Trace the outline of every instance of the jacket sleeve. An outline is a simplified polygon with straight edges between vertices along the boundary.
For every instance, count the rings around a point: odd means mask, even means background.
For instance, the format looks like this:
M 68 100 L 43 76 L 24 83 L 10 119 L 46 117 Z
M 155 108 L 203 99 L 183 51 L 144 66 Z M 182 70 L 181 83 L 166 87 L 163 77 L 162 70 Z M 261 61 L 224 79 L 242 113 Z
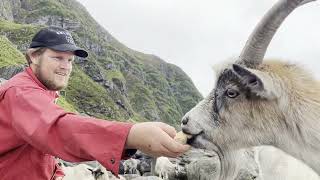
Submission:
M 119 170 L 119 162 L 123 156 L 126 139 L 130 129 L 133 124 L 128 123 L 100 120 L 93 118 L 76 115 L 72 113 L 68 113 L 54 103 L 52 98 L 40 89 L 24 88 L 26 89 L 11 88 L 6 92 L 9 116 L 12 120 L 12 126 L 20 137 L 35 148 L 41 151 L 55 156 L 65 160 L 75 162 L 93 160 L 97 160 L 105 167 L 117 175 Z

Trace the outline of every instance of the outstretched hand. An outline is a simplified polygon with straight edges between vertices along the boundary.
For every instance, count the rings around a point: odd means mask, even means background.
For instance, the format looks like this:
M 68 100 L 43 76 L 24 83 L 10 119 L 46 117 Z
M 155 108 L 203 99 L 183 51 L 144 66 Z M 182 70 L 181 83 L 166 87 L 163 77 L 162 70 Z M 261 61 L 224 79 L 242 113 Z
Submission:
M 126 145 L 126 149 L 137 149 L 145 153 L 155 157 L 163 156 L 170 157 L 176 157 L 182 154 L 187 151 L 191 147 L 188 145 L 183 145 L 177 142 L 173 139 L 176 134 L 176 130 L 171 126 L 167 124 L 159 122 L 146 122 L 144 123 L 138 123 L 133 126 L 130 131 L 127 138 Z

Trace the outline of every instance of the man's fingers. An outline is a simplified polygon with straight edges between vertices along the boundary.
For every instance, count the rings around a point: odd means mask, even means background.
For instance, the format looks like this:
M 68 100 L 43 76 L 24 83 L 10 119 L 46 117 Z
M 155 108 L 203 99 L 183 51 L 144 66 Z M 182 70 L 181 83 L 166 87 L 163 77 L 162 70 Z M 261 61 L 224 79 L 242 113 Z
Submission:
M 172 138 L 174 138 L 176 136 L 176 132 L 175 128 L 167 124 L 163 123 L 159 123 L 159 127 L 164 131 Z
M 175 158 L 179 156 L 180 154 L 181 156 L 181 153 L 173 152 L 168 149 L 164 146 L 162 144 L 161 148 L 162 154 L 161 156 L 170 157 L 171 158 Z
M 157 151 L 154 151 L 150 150 L 152 151 L 148 150 L 143 152 L 149 155 L 154 157 L 158 157 L 162 156 L 174 158 L 180 155 L 179 153 L 172 152 L 170 151 L 165 147 L 160 144 L 157 148 Z
M 190 147 L 189 145 L 185 145 L 181 144 L 178 142 L 177 142 L 173 139 L 169 137 L 166 138 L 165 137 L 161 143 L 161 145 L 165 147 L 168 151 L 176 153 L 183 153 L 191 148 Z M 167 136 L 169 135 L 164 135 Z

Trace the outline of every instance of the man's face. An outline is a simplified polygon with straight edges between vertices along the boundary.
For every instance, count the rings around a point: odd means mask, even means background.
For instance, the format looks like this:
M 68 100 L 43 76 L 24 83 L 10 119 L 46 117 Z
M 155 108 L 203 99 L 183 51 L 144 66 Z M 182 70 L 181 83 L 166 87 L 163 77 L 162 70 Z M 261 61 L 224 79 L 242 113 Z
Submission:
M 72 69 L 72 63 L 74 59 L 74 54 L 71 52 L 67 52 L 55 51 L 50 49 L 46 49 L 41 55 L 38 55 L 33 58 L 34 59 L 32 65 L 31 63 L 31 68 L 32 68 L 37 78 L 50 90 L 58 91 L 66 87 L 68 83 L 69 77 L 71 73 Z

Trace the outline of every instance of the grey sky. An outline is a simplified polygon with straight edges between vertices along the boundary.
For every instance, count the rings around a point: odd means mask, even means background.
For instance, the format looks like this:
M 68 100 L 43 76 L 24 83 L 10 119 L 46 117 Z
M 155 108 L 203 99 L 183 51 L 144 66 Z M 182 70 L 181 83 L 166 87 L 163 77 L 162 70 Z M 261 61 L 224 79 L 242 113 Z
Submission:
M 146 53 L 157 55 L 166 61 L 177 65 L 183 69 L 191 78 L 196 86 L 205 97 L 214 86 L 214 73 L 212 66 L 224 60 L 238 56 L 247 38 L 256 24 L 267 10 L 277 1 L 275 0 L 227 0 L 223 1 L 211 0 L 96 0 L 77 0 L 85 5 L 92 16 L 116 38 L 130 48 Z M 320 72 L 316 72 L 320 69 L 320 3 L 316 1 L 303 6 L 295 10 L 284 22 L 273 40 L 267 53 L 265 58 L 279 58 L 292 61 L 304 65 L 315 73 L 320 78 Z

